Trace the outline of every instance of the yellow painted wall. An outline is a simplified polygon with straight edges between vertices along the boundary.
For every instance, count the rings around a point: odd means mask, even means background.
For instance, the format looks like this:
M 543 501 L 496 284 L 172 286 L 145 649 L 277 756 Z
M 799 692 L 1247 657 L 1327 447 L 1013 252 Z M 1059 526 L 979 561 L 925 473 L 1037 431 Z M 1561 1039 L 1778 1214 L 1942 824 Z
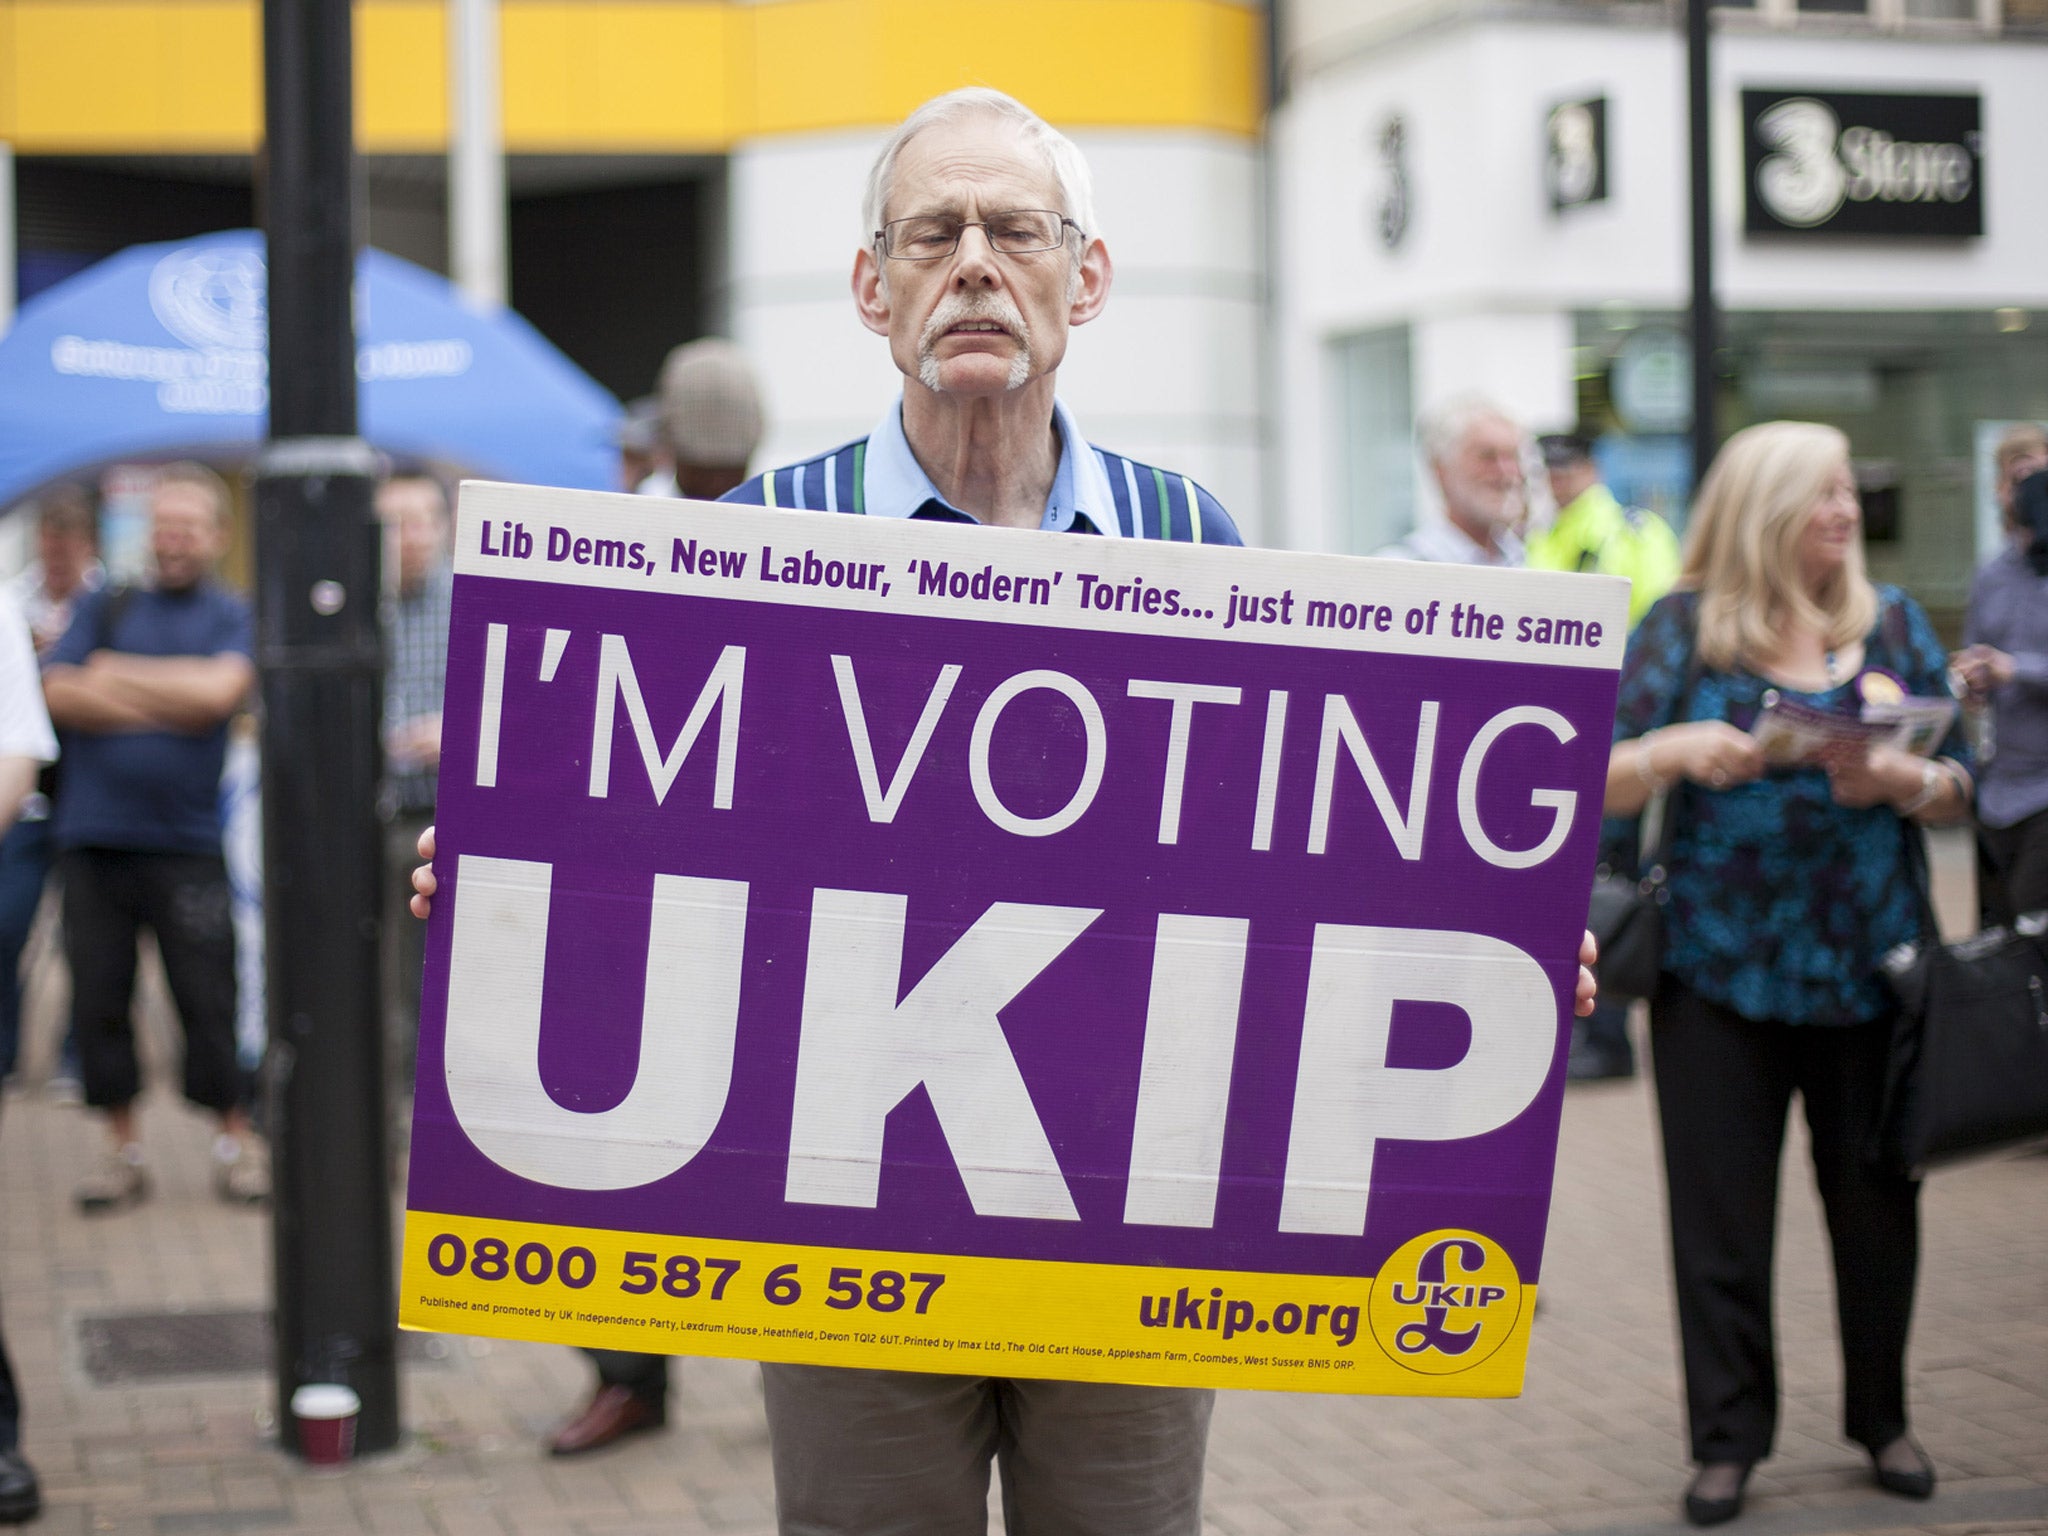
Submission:
M 501 0 L 506 146 L 514 152 L 719 152 L 750 138 L 891 123 L 927 96 L 968 82 L 1010 90 L 1060 125 L 1184 128 L 1251 136 L 1262 114 L 1262 11 L 1227 0 L 783 0 Z M 259 0 L 0 0 L 0 138 L 21 153 L 248 152 L 261 133 Z M 447 24 L 441 0 L 357 0 L 358 141 L 369 152 L 437 152 L 446 145 Z

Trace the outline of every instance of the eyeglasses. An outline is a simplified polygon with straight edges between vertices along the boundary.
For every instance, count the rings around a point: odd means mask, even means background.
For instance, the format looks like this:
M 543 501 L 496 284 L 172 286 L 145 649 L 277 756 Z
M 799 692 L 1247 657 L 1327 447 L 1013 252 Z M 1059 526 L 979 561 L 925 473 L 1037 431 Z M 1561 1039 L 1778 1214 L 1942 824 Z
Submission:
M 916 216 L 889 221 L 873 235 L 888 259 L 919 261 L 939 259 L 954 254 L 966 227 L 981 228 L 992 250 L 1010 256 L 1054 249 L 1064 245 L 1068 228 L 1081 233 L 1079 224 L 1051 210 L 1013 210 L 990 214 L 986 220 L 976 221 L 941 215 Z

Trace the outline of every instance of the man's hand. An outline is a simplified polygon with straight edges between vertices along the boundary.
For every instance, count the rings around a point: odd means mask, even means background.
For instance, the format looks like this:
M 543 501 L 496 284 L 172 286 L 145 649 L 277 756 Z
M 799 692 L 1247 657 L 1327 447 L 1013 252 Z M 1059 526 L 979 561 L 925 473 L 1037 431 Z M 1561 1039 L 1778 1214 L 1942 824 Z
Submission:
M 2016 669 L 2014 660 L 2011 655 L 1989 645 L 1977 644 L 1958 651 L 1951 656 L 1951 666 L 1972 698 L 1981 698 L 2012 682 Z
M 415 869 L 412 880 L 416 894 L 410 898 L 408 905 L 414 916 L 425 921 L 430 915 L 433 897 L 438 887 L 432 863 L 435 853 L 435 828 L 430 825 L 421 834 L 417 846 L 418 855 L 427 862 Z
M 153 657 L 98 649 L 82 665 L 51 666 L 44 674 L 45 699 L 56 726 L 98 734 L 150 731 L 204 734 L 232 716 L 241 706 L 255 680 L 253 666 L 243 655 Z
M 1598 955 L 1597 941 L 1590 930 L 1583 934 L 1579 956 L 1580 966 L 1576 990 L 1575 1013 L 1581 1017 L 1589 1016 L 1593 1011 L 1596 1003 L 1598 987 L 1592 968 L 1597 963 Z
M 165 728 L 152 713 L 116 699 L 86 666 L 62 664 L 50 667 L 42 676 L 46 705 L 53 724 L 60 729 L 99 734 L 151 731 Z
M 111 702 L 145 712 L 164 730 L 200 733 L 213 729 L 239 710 L 254 684 L 254 670 L 249 658 L 233 651 L 211 656 L 150 656 L 100 649 L 89 656 L 83 669 L 98 691 Z
M 411 718 L 396 725 L 386 733 L 386 755 L 392 766 L 402 769 L 430 770 L 438 767 L 441 751 L 442 717 L 439 713 Z

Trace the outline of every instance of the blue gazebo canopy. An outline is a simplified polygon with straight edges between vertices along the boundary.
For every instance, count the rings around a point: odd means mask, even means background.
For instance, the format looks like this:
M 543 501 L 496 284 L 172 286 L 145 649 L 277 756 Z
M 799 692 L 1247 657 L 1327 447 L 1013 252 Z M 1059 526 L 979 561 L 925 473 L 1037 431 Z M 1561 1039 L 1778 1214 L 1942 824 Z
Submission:
M 182 242 L 132 247 L 29 300 L 0 344 L 0 508 L 52 481 L 107 463 L 187 454 L 215 458 L 248 454 L 265 433 L 267 410 L 267 281 L 263 236 L 255 231 L 231 231 Z M 356 318 L 361 436 L 393 456 L 441 462 L 478 477 L 578 488 L 610 488 L 615 484 L 617 403 L 516 313 L 480 311 L 443 278 L 384 252 L 365 249 L 357 261 Z

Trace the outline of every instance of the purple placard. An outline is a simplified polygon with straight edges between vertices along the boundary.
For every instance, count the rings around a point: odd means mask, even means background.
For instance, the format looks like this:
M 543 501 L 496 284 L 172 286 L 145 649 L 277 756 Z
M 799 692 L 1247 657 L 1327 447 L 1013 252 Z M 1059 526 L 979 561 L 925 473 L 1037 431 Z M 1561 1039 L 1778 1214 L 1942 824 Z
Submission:
M 429 936 L 408 1210 L 486 1222 L 823 1250 L 1294 1276 L 1370 1277 L 1427 1233 L 1483 1233 L 1527 1286 L 1540 1271 L 1576 961 L 1595 849 L 1626 607 L 1621 581 L 977 529 L 471 484 L 462 491 L 438 816 L 440 893 Z

